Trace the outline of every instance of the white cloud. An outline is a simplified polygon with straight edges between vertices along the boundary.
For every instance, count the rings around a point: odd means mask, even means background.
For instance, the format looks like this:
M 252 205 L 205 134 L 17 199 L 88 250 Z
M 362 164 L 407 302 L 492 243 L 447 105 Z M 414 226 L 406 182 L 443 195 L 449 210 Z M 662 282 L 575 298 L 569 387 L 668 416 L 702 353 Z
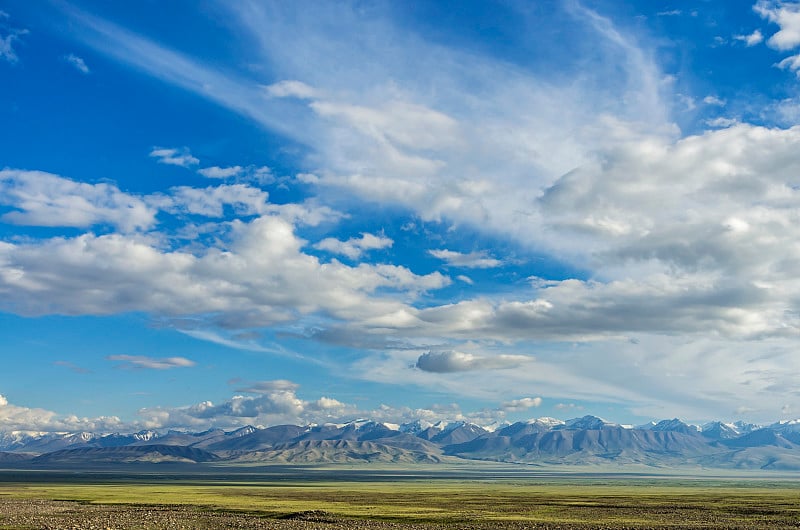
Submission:
M 237 392 L 242 392 L 262 394 L 266 394 L 274 392 L 290 391 L 294 392 L 299 388 L 299 384 L 286 380 L 271 380 L 269 381 L 259 381 L 251 384 L 244 388 L 238 389 Z
M 16 63 L 19 59 L 15 49 L 14 48 L 14 44 L 20 40 L 20 37 L 27 34 L 29 30 L 10 28 L 0 24 L 0 59 L 4 60 L 10 63 Z M 0 17 L 0 19 L 7 19 L 11 17 L 6 13 L 2 13 L 6 16 Z M 4 30 L 7 34 L 3 35 Z
M 214 187 L 198 188 L 184 186 L 171 188 L 167 197 L 162 198 L 161 205 L 163 209 L 174 212 L 182 212 L 209 217 L 223 217 L 225 213 L 225 206 L 230 206 L 237 216 L 250 216 L 265 213 L 267 209 L 268 192 L 242 184 L 234 184 L 232 185 L 222 185 Z
M 501 403 L 501 409 L 508 412 L 514 412 L 523 411 L 532 408 L 539 407 L 543 401 L 541 397 L 527 397 L 523 398 L 517 399 Z
M 781 69 L 788 70 L 795 72 L 798 77 L 800 77 L 800 54 L 790 56 L 780 61 L 776 66 Z
M 297 424 L 322 423 L 358 416 L 356 407 L 341 402 L 333 398 L 323 396 L 315 400 L 304 400 L 296 395 L 297 385 L 289 381 L 280 380 L 257 383 L 243 391 L 257 395 L 251 396 L 234 395 L 231 399 L 215 405 L 210 400 L 189 406 L 170 408 L 163 407 L 147 408 L 139 410 L 140 423 L 146 428 L 157 429 L 181 427 L 198 428 L 207 428 L 211 426 L 223 428 L 231 428 L 249 424 L 262 426 L 282 424 Z
M 0 432 L 16 431 L 43 432 L 79 432 L 83 431 L 98 432 L 117 432 L 126 426 L 119 418 L 113 416 L 109 417 L 88 418 L 71 415 L 64 416 L 48 410 L 37 408 L 29 408 L 15 405 L 9 402 L 5 396 L 0 395 Z
M 462 275 L 457 275 L 456 279 L 469 285 L 473 285 L 474 281 L 470 278 L 468 276 Z
M 64 60 L 70 64 L 77 70 L 83 74 L 90 74 L 90 69 L 82 58 L 73 54 L 69 54 L 64 57 Z
M 519 355 L 505 355 L 483 356 L 457 351 L 449 351 L 435 352 L 431 351 L 420 355 L 414 367 L 427 372 L 442 373 L 461 372 L 479 370 L 516 368 L 521 365 L 534 361 L 531 357 Z
M 771 47 L 778 50 L 788 50 L 800 45 L 800 4 L 793 2 L 785 2 L 781 0 L 759 0 L 754 7 L 754 10 L 763 18 L 779 26 L 780 30 L 773 35 L 767 40 L 767 44 Z
M 314 248 L 336 254 L 343 255 L 354 260 L 360 258 L 366 251 L 378 249 L 390 248 L 393 244 L 393 240 L 383 235 L 375 235 L 363 232 L 360 238 L 351 238 L 346 241 L 342 241 L 334 238 L 327 238 L 313 245 Z
M 752 47 L 762 42 L 764 38 L 760 30 L 756 29 L 753 33 L 746 35 L 734 35 L 733 39 L 737 41 L 742 42 L 748 47 Z
M 311 87 L 299 81 L 293 80 L 285 80 L 264 87 L 265 92 L 271 97 L 282 98 L 287 98 L 310 99 L 315 97 L 316 91 Z
M 372 410 L 362 410 L 351 404 L 344 403 L 334 398 L 324 396 L 313 399 L 303 399 L 297 395 L 298 386 L 291 381 L 260 381 L 255 388 L 245 390 L 252 396 L 237 395 L 218 404 L 208 401 L 181 407 L 156 407 L 141 409 L 139 413 L 140 420 L 135 423 L 139 428 L 163 429 L 176 428 L 207 429 L 211 427 L 232 428 L 250 424 L 260 426 L 287 424 L 305 425 L 310 424 L 341 423 L 359 418 L 364 418 L 396 424 L 419 420 L 431 422 L 446 421 L 469 421 L 485 425 L 495 423 L 505 417 L 506 412 L 525 409 L 536 405 L 538 398 L 524 398 L 517 401 L 518 405 L 508 404 L 510 408 L 486 409 L 468 413 L 463 412 L 457 404 L 433 405 L 428 408 L 399 407 L 383 404 Z
M 272 11 L 253 1 L 227 6 L 257 44 L 256 51 L 288 77 L 314 87 L 313 94 L 296 84 L 276 83 L 273 92 L 315 97 L 306 103 L 279 97 L 268 98 L 250 80 L 224 74 L 109 23 L 73 9 L 68 11 L 85 29 L 79 37 L 100 51 L 172 84 L 180 86 L 245 115 L 310 148 L 316 184 L 327 193 L 379 202 L 399 203 L 419 211 L 424 220 L 447 218 L 496 230 L 529 231 L 519 227 L 529 220 L 528 205 L 551 179 L 575 167 L 609 140 L 608 114 L 633 127 L 676 133 L 666 119 L 668 105 L 662 101 L 663 77 L 648 52 L 614 27 L 610 20 L 570 2 L 565 8 L 581 36 L 575 43 L 588 46 L 603 59 L 593 62 L 593 69 L 580 68 L 580 75 L 556 85 L 506 63 L 425 42 L 381 18 L 368 16 L 345 5 L 315 6 L 314 15 L 287 5 Z M 295 29 L 299 23 L 315 34 L 315 40 L 302 39 Z M 336 21 L 337 31 L 331 32 L 325 21 Z M 330 62 L 332 49 L 343 61 Z
M 217 179 L 232 179 L 237 182 L 249 182 L 261 185 L 266 185 L 275 182 L 275 177 L 269 167 L 265 166 L 242 166 L 237 165 L 227 167 L 213 166 L 199 169 L 197 172 L 206 178 Z
M 204 329 L 184 329 L 175 323 L 177 331 L 197 339 L 221 345 L 230 348 L 245 351 L 252 351 L 265 353 L 269 353 L 274 355 L 292 357 L 299 359 L 308 360 L 308 359 L 277 345 L 270 347 L 261 344 L 254 340 L 241 337 L 242 333 L 231 333 L 232 337 L 214 330 Z M 203 325 L 206 323 L 200 320 L 197 325 Z M 241 324 L 245 325 L 248 323 L 242 322 Z
M 486 251 L 476 251 L 468 253 L 464 253 L 443 249 L 429 250 L 429 254 L 437 258 L 446 262 L 448 266 L 454 267 L 473 268 L 493 268 L 503 265 L 503 261 L 490 257 Z
M 361 200 L 407 207 L 421 220 L 440 220 L 504 237 L 582 271 L 580 278 L 543 284 L 505 299 L 499 295 L 415 308 L 412 293 L 446 283 L 443 277 L 420 277 L 403 268 L 323 264 L 299 251 L 303 244 L 290 229 L 269 226 L 278 242 L 242 243 L 259 223 L 239 224 L 230 242 L 205 252 L 162 251 L 155 243 L 85 237 L 80 243 L 93 258 L 74 266 L 63 247 L 78 244 L 75 240 L 0 246 L 2 304 L 12 300 L 27 311 L 51 312 L 33 292 L 49 297 L 53 307 L 80 311 L 134 307 L 181 315 L 189 307 L 219 315 L 227 322 L 282 322 L 315 312 L 337 319 L 336 331 L 356 337 L 449 341 L 456 350 L 459 342 L 576 341 L 575 351 L 558 350 L 533 373 L 514 373 L 485 391 L 503 392 L 501 385 L 541 383 L 543 395 L 557 392 L 635 402 L 645 411 L 669 406 L 728 411 L 742 401 L 758 402 L 759 409 L 784 400 L 763 374 L 746 381 L 741 375 L 762 362 L 757 353 L 797 334 L 798 324 L 792 312 L 800 287 L 795 279 L 800 220 L 796 212 L 800 143 L 800 128 L 767 129 L 718 118 L 708 125 L 726 128 L 676 140 L 680 132 L 670 122 L 671 88 L 649 50 L 598 14 L 568 1 L 575 32 L 598 59 L 565 81 L 545 82 L 534 72 L 426 42 L 380 18 L 336 4 L 305 12 L 289 5 L 269 10 L 255 1 L 228 5 L 259 53 L 285 77 L 315 87 L 309 100 L 268 96 L 250 80 L 228 75 L 96 18 L 72 13 L 82 25 L 81 38 L 103 53 L 249 117 L 308 147 L 307 170 L 301 180 L 335 205 Z M 165 284 L 111 267 L 111 273 L 147 286 L 153 297 L 104 284 L 91 294 L 87 286 L 63 296 L 81 276 L 67 266 L 66 286 L 54 287 L 41 260 L 52 254 L 84 273 L 97 273 L 96 262 L 135 242 L 136 250 L 159 264 L 148 273 L 167 270 Z M 364 376 L 395 383 L 408 372 L 429 386 L 435 374 L 407 368 L 419 359 L 394 354 L 364 361 Z M 786 50 L 799 43 L 791 4 L 760 1 L 756 11 L 781 27 L 768 44 Z M 479 386 L 475 370 L 438 378 L 451 389 L 468 392 Z M 267 205 L 267 212 L 296 219 L 326 216 L 297 205 Z M 401 292 L 411 303 L 373 295 L 381 281 Z M 632 333 L 659 354 L 650 356 L 627 342 Z M 791 118 L 797 102 L 789 101 L 778 109 Z M 302 36 L 296 31 L 298 19 L 309 28 Z M 695 375 L 683 373 L 682 365 L 697 367 Z M 330 20 L 337 21 L 335 33 L 325 29 Z M 706 357 L 723 367 L 715 372 Z M 739 395 L 730 396 L 731 379 Z
M 727 128 L 740 123 L 740 121 L 734 118 L 718 117 L 717 118 L 709 119 L 704 123 L 709 126 L 715 128 Z
M 81 374 L 85 374 L 92 373 L 91 370 L 84 368 L 69 361 L 60 360 L 58 361 L 54 361 L 52 365 L 64 367 L 68 369 L 73 372 Z
M 239 176 L 243 170 L 242 166 L 238 166 L 224 167 L 214 166 L 200 169 L 196 172 L 207 178 L 220 179 L 224 179 Z
M 149 155 L 150 157 L 157 158 L 158 163 L 183 167 L 188 167 L 199 164 L 199 159 L 191 155 L 191 154 L 188 148 L 183 148 L 179 149 L 175 148 L 162 148 L 154 147 Z
M 726 105 L 726 101 L 722 99 L 715 95 L 707 95 L 703 100 L 704 104 L 715 106 L 719 106 L 721 107 Z
M 119 362 L 119 368 L 130 369 L 148 369 L 163 370 L 184 367 L 193 367 L 197 363 L 183 357 L 156 358 L 144 356 L 118 355 L 111 355 L 106 357 L 107 360 Z
M 164 250 L 158 240 L 137 236 L 84 234 L 73 238 L 58 238 L 18 244 L 0 243 L 0 304 L 4 309 L 27 315 L 54 313 L 103 315 L 131 311 L 143 311 L 166 316 L 210 314 L 213 321 L 225 327 L 256 327 L 294 320 L 303 315 L 319 312 L 344 321 L 386 317 L 404 309 L 405 304 L 391 296 L 376 296 L 374 292 L 399 293 L 411 301 L 417 293 L 446 285 L 451 280 L 440 274 L 417 275 L 402 266 L 361 264 L 353 268 L 337 262 L 324 263 L 300 250 L 306 243 L 295 235 L 293 225 L 278 216 L 262 216 L 247 223 L 237 220 L 230 223 L 230 236 L 222 248 L 210 248 L 192 253 L 187 250 Z
M 115 185 L 107 183 L 90 184 L 76 181 L 46 172 L 5 169 L 0 171 L 0 204 L 14 208 L 11 212 L 5 213 L 0 218 L 5 222 L 23 225 L 44 226 L 79 227 L 84 228 L 102 224 L 110 224 L 125 232 L 148 229 L 155 225 L 156 210 L 148 205 L 140 198 L 120 191 Z

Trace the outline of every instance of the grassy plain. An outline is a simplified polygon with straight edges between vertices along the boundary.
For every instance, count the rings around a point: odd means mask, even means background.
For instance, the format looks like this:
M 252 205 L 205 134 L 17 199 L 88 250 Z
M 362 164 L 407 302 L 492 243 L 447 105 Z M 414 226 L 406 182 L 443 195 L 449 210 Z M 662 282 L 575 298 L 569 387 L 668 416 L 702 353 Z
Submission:
M 800 482 L 791 479 L 763 480 L 750 477 L 705 479 L 672 477 L 598 476 L 492 477 L 463 479 L 404 475 L 394 479 L 381 475 L 380 480 L 370 481 L 368 472 L 356 480 L 301 479 L 295 476 L 284 480 L 205 480 L 201 478 L 115 479 L 113 475 L 79 480 L 0 482 L 0 528 L 3 528 L 2 500 L 48 500 L 75 501 L 81 505 L 168 506 L 190 506 L 206 512 L 230 512 L 274 519 L 312 511 L 328 514 L 339 527 L 342 521 L 373 521 L 441 527 L 590 528 L 800 528 Z

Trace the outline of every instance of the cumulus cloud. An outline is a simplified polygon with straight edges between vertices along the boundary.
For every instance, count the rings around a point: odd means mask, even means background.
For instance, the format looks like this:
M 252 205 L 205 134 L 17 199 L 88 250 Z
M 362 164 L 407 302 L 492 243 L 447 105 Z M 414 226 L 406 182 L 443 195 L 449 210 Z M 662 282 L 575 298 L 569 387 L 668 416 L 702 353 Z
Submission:
M 770 37 L 766 42 L 769 46 L 778 50 L 788 50 L 800 45 L 800 4 L 793 2 L 785 2 L 781 0 L 759 0 L 754 7 L 754 10 L 763 18 L 779 26 L 780 30 Z
M 725 128 L 730 127 L 739 123 L 739 120 L 734 118 L 718 117 L 717 118 L 709 119 L 704 123 L 709 126 L 715 128 Z
M 199 164 L 199 159 L 191 155 L 189 149 L 184 147 L 180 149 L 176 148 L 164 148 L 154 147 L 148 156 L 156 158 L 158 163 L 183 167 L 189 167 Z
M 231 428 L 247 425 L 267 426 L 291 423 L 300 425 L 330 423 L 341 423 L 359 418 L 365 418 L 395 424 L 399 424 L 419 420 L 433 423 L 441 421 L 468 421 L 483 425 L 495 424 L 504 418 L 507 412 L 521 411 L 536 405 L 537 398 L 522 398 L 517 405 L 509 404 L 507 408 L 485 409 L 472 412 L 463 412 L 458 404 L 436 404 L 426 408 L 416 408 L 383 404 L 371 410 L 362 410 L 351 404 L 344 403 L 334 398 L 324 396 L 314 399 L 304 399 L 297 395 L 297 386 L 286 381 L 276 381 L 274 386 L 269 382 L 262 382 L 262 391 L 253 396 L 235 396 L 218 404 L 208 401 L 182 407 L 157 407 L 140 409 L 137 425 L 150 429 L 182 428 L 205 429 L 212 427 Z
M 200 169 L 196 172 L 207 178 L 214 179 L 231 179 L 242 182 L 243 181 L 252 182 L 261 185 L 268 184 L 274 182 L 275 178 L 270 168 L 266 166 L 249 166 L 245 167 L 237 165 L 228 167 L 212 166 Z
M 5 222 L 22 225 L 76 227 L 85 228 L 101 224 L 113 225 L 123 232 L 150 229 L 155 223 L 156 209 L 151 207 L 141 198 L 121 191 L 115 185 L 108 183 L 88 184 L 45 172 L 8 169 L 0 170 L 0 204 L 12 207 L 13 211 L 3 214 L 0 218 Z
M 242 166 L 238 166 L 225 167 L 213 166 L 199 169 L 198 173 L 207 178 L 222 179 L 234 177 L 240 175 L 243 170 Z
M 323 396 L 314 400 L 305 400 L 297 396 L 296 391 L 299 385 L 283 380 L 257 382 L 243 391 L 257 395 L 251 396 L 242 396 L 238 395 L 218 404 L 207 401 L 188 406 L 171 408 L 164 407 L 144 408 L 139 411 L 140 422 L 147 428 L 158 429 L 174 427 L 184 427 L 207 428 L 211 426 L 226 428 L 250 424 L 264 426 L 290 423 L 304 425 L 311 423 L 324 423 L 332 420 L 357 416 L 357 410 L 354 406 L 343 403 L 333 398 Z
M 126 426 L 118 417 L 110 416 L 103 416 L 95 418 L 80 417 L 73 415 L 61 415 L 55 412 L 44 409 L 19 406 L 10 403 L 5 396 L 0 395 L 0 432 L 17 431 L 40 432 L 79 432 L 83 431 L 98 432 L 115 432 Z
M 89 74 L 90 70 L 83 58 L 73 54 L 69 54 L 64 57 L 65 61 L 71 65 L 82 74 Z
M 27 315 L 54 313 L 103 315 L 129 311 L 145 311 L 161 316 L 206 315 L 223 327 L 255 327 L 295 320 L 302 315 L 319 312 L 346 321 L 391 314 L 403 310 L 405 303 L 392 297 L 374 295 L 376 291 L 401 292 L 412 298 L 417 293 L 443 287 L 450 279 L 438 273 L 418 275 L 401 266 L 361 264 L 352 268 L 338 262 L 322 263 L 315 257 L 301 252 L 305 242 L 295 235 L 294 226 L 281 217 L 266 215 L 246 223 L 235 219 L 230 225 L 230 236 L 223 248 L 208 248 L 196 254 L 186 250 L 164 250 L 158 240 L 138 236 L 85 234 L 71 238 L 57 238 L 17 244 L 0 243 L 0 307 Z
M 708 105 L 717 106 L 721 107 L 726 105 L 726 101 L 722 99 L 715 95 L 709 95 L 703 98 L 703 102 Z
M 464 253 L 443 249 L 429 250 L 429 254 L 437 258 L 446 262 L 448 266 L 454 267 L 473 268 L 493 268 L 503 265 L 503 261 L 490 257 L 486 251 L 476 251 L 468 253 Z
M 757 45 L 763 41 L 763 36 L 760 30 L 756 29 L 753 33 L 746 35 L 734 35 L 733 39 L 736 41 L 743 42 L 747 47 L 751 47 Z
M 418 357 L 415 367 L 426 372 L 443 373 L 461 372 L 478 370 L 501 369 L 515 368 L 521 365 L 533 361 L 531 357 L 519 355 L 506 355 L 482 356 L 456 351 L 444 351 L 440 352 L 427 352 Z
M 159 201 L 159 205 L 165 210 L 219 218 L 224 216 L 226 206 L 231 207 L 236 216 L 250 216 L 265 213 L 267 209 L 268 192 L 243 184 L 213 186 L 198 188 L 184 186 L 171 188 L 168 196 L 164 197 Z
M 106 357 L 106 360 L 118 362 L 118 367 L 126 369 L 149 369 L 162 370 L 185 367 L 193 367 L 197 363 L 183 357 L 156 358 L 144 356 L 118 355 L 111 355 Z
M 360 238 L 351 238 L 346 241 L 342 241 L 334 238 L 326 238 L 312 246 L 316 249 L 323 250 L 331 253 L 343 255 L 351 259 L 359 259 L 366 251 L 378 249 L 389 248 L 393 245 L 393 240 L 381 234 L 377 235 L 366 233 L 362 233 Z
M 541 397 L 526 397 L 505 402 L 501 404 L 500 408 L 505 411 L 510 412 L 514 412 L 523 411 L 532 408 L 539 407 L 543 401 Z
M 707 123 L 724 129 L 681 138 L 669 115 L 674 99 L 651 51 L 602 16 L 573 2 L 563 3 L 580 39 L 562 39 L 569 46 L 587 46 L 598 59 L 564 82 L 545 83 L 533 73 L 486 57 L 430 44 L 380 18 L 359 18 L 361 12 L 333 5 L 313 10 L 268 9 L 255 3 L 234 3 L 228 8 L 264 57 L 289 79 L 301 79 L 315 90 L 285 83 L 266 90 L 97 19 L 72 13 L 89 45 L 144 72 L 205 97 L 309 147 L 310 169 L 298 180 L 339 205 L 358 200 L 406 207 L 422 220 L 442 220 L 504 237 L 582 271 L 577 278 L 560 279 L 508 297 L 492 296 L 421 306 L 373 294 L 384 287 L 412 292 L 448 283 L 443 277 L 418 276 L 403 268 L 323 264 L 297 250 L 306 242 L 266 221 L 234 224 L 232 240 L 209 251 L 166 251 L 154 242 L 86 236 L 82 239 L 0 245 L 0 303 L 19 311 L 115 311 L 136 308 L 182 315 L 188 306 L 231 322 L 278 323 L 315 312 L 338 321 L 337 333 L 371 338 L 503 341 L 622 341 L 592 345 L 601 360 L 624 374 L 607 373 L 607 387 L 587 376 L 568 378 L 588 366 L 599 372 L 606 368 L 587 353 L 567 368 L 550 365 L 562 386 L 608 396 L 639 383 L 623 376 L 639 363 L 683 381 L 690 377 L 675 368 L 680 365 L 703 365 L 704 354 L 731 368 L 730 377 L 761 362 L 737 348 L 742 337 L 765 345 L 797 335 L 798 325 L 793 313 L 800 290 L 795 278 L 797 227 L 796 199 L 800 130 L 757 127 L 722 118 Z M 744 399 L 722 395 L 729 384 L 706 368 L 688 399 L 642 375 L 647 386 L 618 399 L 641 400 L 656 386 L 662 399 L 720 402 Z M 775 49 L 790 49 L 799 43 L 796 4 L 761 0 L 755 10 L 781 29 L 767 41 Z M 111 249 L 131 249 L 132 272 L 113 265 L 98 275 L 96 260 L 117 257 Z M 632 332 L 656 343 L 665 365 L 627 345 Z M 43 256 L 67 263 L 64 286 L 55 287 Z M 711 337 L 729 342 L 705 350 L 688 348 L 678 338 Z M 279 241 L 242 242 L 268 224 Z M 82 284 L 82 275 L 111 276 L 119 286 Z M 296 205 L 280 205 L 283 221 L 309 213 Z M 300 19 L 317 38 L 309 40 L 295 30 Z M 789 118 L 797 114 L 794 100 L 781 107 Z M 624 342 L 627 357 L 613 351 Z M 330 63 L 332 53 L 347 60 Z M 130 282 L 146 288 L 127 291 Z M 324 26 L 336 19 L 335 33 Z
M 139 420 L 133 424 L 140 428 L 164 429 L 169 428 L 182 428 L 205 429 L 212 427 L 233 428 L 249 424 L 263 426 L 292 423 L 300 425 L 330 423 L 341 423 L 359 418 L 365 418 L 395 424 L 399 424 L 419 420 L 433 423 L 441 421 L 468 421 L 483 425 L 495 424 L 505 418 L 506 412 L 513 412 L 502 407 L 471 412 L 463 412 L 457 403 L 435 404 L 425 408 L 416 408 L 383 404 L 371 410 L 364 410 L 330 397 L 303 399 L 297 395 L 298 386 L 287 381 L 255 383 L 260 390 L 255 396 L 235 396 L 218 404 L 208 401 L 182 407 L 157 407 L 140 409 Z M 519 400 L 519 410 L 524 410 L 535 403 L 537 398 L 524 398 Z

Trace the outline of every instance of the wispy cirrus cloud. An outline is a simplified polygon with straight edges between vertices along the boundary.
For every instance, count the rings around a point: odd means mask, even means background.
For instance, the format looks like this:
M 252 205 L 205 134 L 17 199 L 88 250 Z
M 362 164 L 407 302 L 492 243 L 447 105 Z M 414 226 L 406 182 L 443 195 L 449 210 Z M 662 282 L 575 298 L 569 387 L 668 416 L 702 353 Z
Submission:
M 90 73 L 90 69 L 85 62 L 84 59 L 74 54 L 69 54 L 64 57 L 64 60 L 75 68 L 76 70 L 85 75 Z
M 1 59 L 13 64 L 18 62 L 19 58 L 15 49 L 15 45 L 21 41 L 21 37 L 30 32 L 26 29 L 12 27 L 8 21 L 11 19 L 10 15 L 4 11 L 0 11 L 0 59 Z
M 192 156 L 188 148 L 168 148 L 154 147 L 150 152 L 149 156 L 157 159 L 158 163 L 183 167 L 190 167 L 199 164 L 200 160 L 193 156 Z
M 589 343 L 618 373 L 606 374 L 613 385 L 591 381 L 582 368 L 605 369 L 590 353 L 553 353 L 579 362 L 549 365 L 565 389 L 613 398 L 615 388 L 643 384 L 624 396 L 646 406 L 647 386 L 659 392 L 658 402 L 688 403 L 638 366 L 656 367 L 682 381 L 681 364 L 705 366 L 688 387 L 709 411 L 742 400 L 770 404 L 768 376 L 740 382 L 739 395 L 726 394 L 726 383 L 705 365 L 704 356 L 729 348 L 728 364 L 742 373 L 761 360 L 738 349 L 743 339 L 766 348 L 796 335 L 798 327 L 792 308 L 800 290 L 794 279 L 795 199 L 798 143 L 797 130 L 753 126 L 727 117 L 707 121 L 721 129 L 684 137 L 671 120 L 672 105 L 700 98 L 677 93 L 648 46 L 607 17 L 576 2 L 555 5 L 581 39 L 564 39 L 568 46 L 587 46 L 597 60 L 581 63 L 558 79 L 540 74 L 543 64 L 513 65 L 487 54 L 453 49 L 397 25 L 380 5 L 368 12 L 343 4 L 302 11 L 288 4 L 244 1 L 222 6 L 271 69 L 272 83 L 244 71 L 224 73 L 212 65 L 97 18 L 72 10 L 82 29 L 80 38 L 102 53 L 151 76 L 198 94 L 306 146 L 297 181 L 343 209 L 363 201 L 404 208 L 420 218 L 478 229 L 582 270 L 580 277 L 555 279 L 534 289 L 425 303 L 374 295 L 385 287 L 409 292 L 446 285 L 447 280 L 392 266 L 345 267 L 340 263 L 321 264 L 303 251 L 293 228 L 261 219 L 236 223 L 233 237 L 217 248 L 186 252 L 110 237 L 0 247 L 0 256 L 10 265 L 2 288 L 27 310 L 117 311 L 133 306 L 172 315 L 189 308 L 214 314 L 221 322 L 272 325 L 325 314 L 329 335 L 424 341 L 433 336 L 452 343 L 456 352 L 460 341 Z M 170 282 L 142 278 L 158 294 L 151 297 L 105 283 L 71 300 L 49 280 L 47 266 L 33 263 L 50 249 L 78 255 L 72 244 L 99 261 L 116 255 L 113 249 L 128 248 L 131 256 L 146 256 L 147 277 L 164 270 Z M 797 45 L 793 6 L 785 2 L 759 2 L 755 10 L 781 28 L 767 43 L 783 51 Z M 447 369 L 471 366 L 463 356 L 427 357 L 422 365 Z M 634 333 L 656 344 L 665 361 L 645 355 L 625 341 Z M 729 341 L 707 349 L 687 347 L 675 337 Z M 245 251 L 264 245 L 267 230 L 286 253 Z M 82 261 L 67 277 L 77 281 L 98 269 Z M 111 268 L 111 277 L 139 279 L 139 272 Z M 34 289 L 53 295 L 51 307 L 43 309 Z M 195 211 L 217 212 L 228 204 L 219 201 Z M 473 263 L 498 259 L 488 254 L 471 257 Z M 449 254 L 440 259 L 469 262 L 464 256 Z M 283 221 L 288 210 L 301 207 L 281 204 Z M 406 370 L 418 357 L 398 364 Z M 756 32 L 742 41 L 756 43 Z M 465 379 L 477 370 L 460 370 Z
M 109 355 L 105 359 L 119 363 L 117 366 L 124 369 L 145 369 L 164 370 L 168 369 L 192 367 L 196 365 L 194 361 L 181 357 L 153 358 L 155 357 L 124 355 Z
M 81 374 L 85 374 L 92 373 L 92 371 L 88 369 L 82 367 L 74 363 L 69 361 L 60 360 L 58 361 L 54 361 L 52 365 L 63 367 L 68 369 L 73 372 Z
M 445 261 L 447 265 L 452 267 L 475 268 L 493 268 L 502 266 L 505 262 L 491 257 L 487 251 L 476 251 L 468 253 L 462 253 L 455 251 L 444 249 L 437 249 L 435 250 L 429 250 L 429 254 L 441 260 Z

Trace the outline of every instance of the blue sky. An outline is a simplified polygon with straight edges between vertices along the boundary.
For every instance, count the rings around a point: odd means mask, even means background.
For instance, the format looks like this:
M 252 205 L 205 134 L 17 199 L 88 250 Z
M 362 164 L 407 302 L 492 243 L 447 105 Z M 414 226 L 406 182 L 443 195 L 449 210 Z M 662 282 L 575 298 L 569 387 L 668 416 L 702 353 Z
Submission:
M 633 425 L 657 418 L 774 420 L 800 417 L 799 373 L 800 228 L 800 3 L 776 1 L 565 1 L 461 3 L 204 1 L 115 3 L 88 1 L 0 2 L 0 429 L 45 431 L 204 428 L 337 421 L 367 417 L 389 422 L 463 419 L 485 425 L 540 416 L 566 418 L 590 414 Z

